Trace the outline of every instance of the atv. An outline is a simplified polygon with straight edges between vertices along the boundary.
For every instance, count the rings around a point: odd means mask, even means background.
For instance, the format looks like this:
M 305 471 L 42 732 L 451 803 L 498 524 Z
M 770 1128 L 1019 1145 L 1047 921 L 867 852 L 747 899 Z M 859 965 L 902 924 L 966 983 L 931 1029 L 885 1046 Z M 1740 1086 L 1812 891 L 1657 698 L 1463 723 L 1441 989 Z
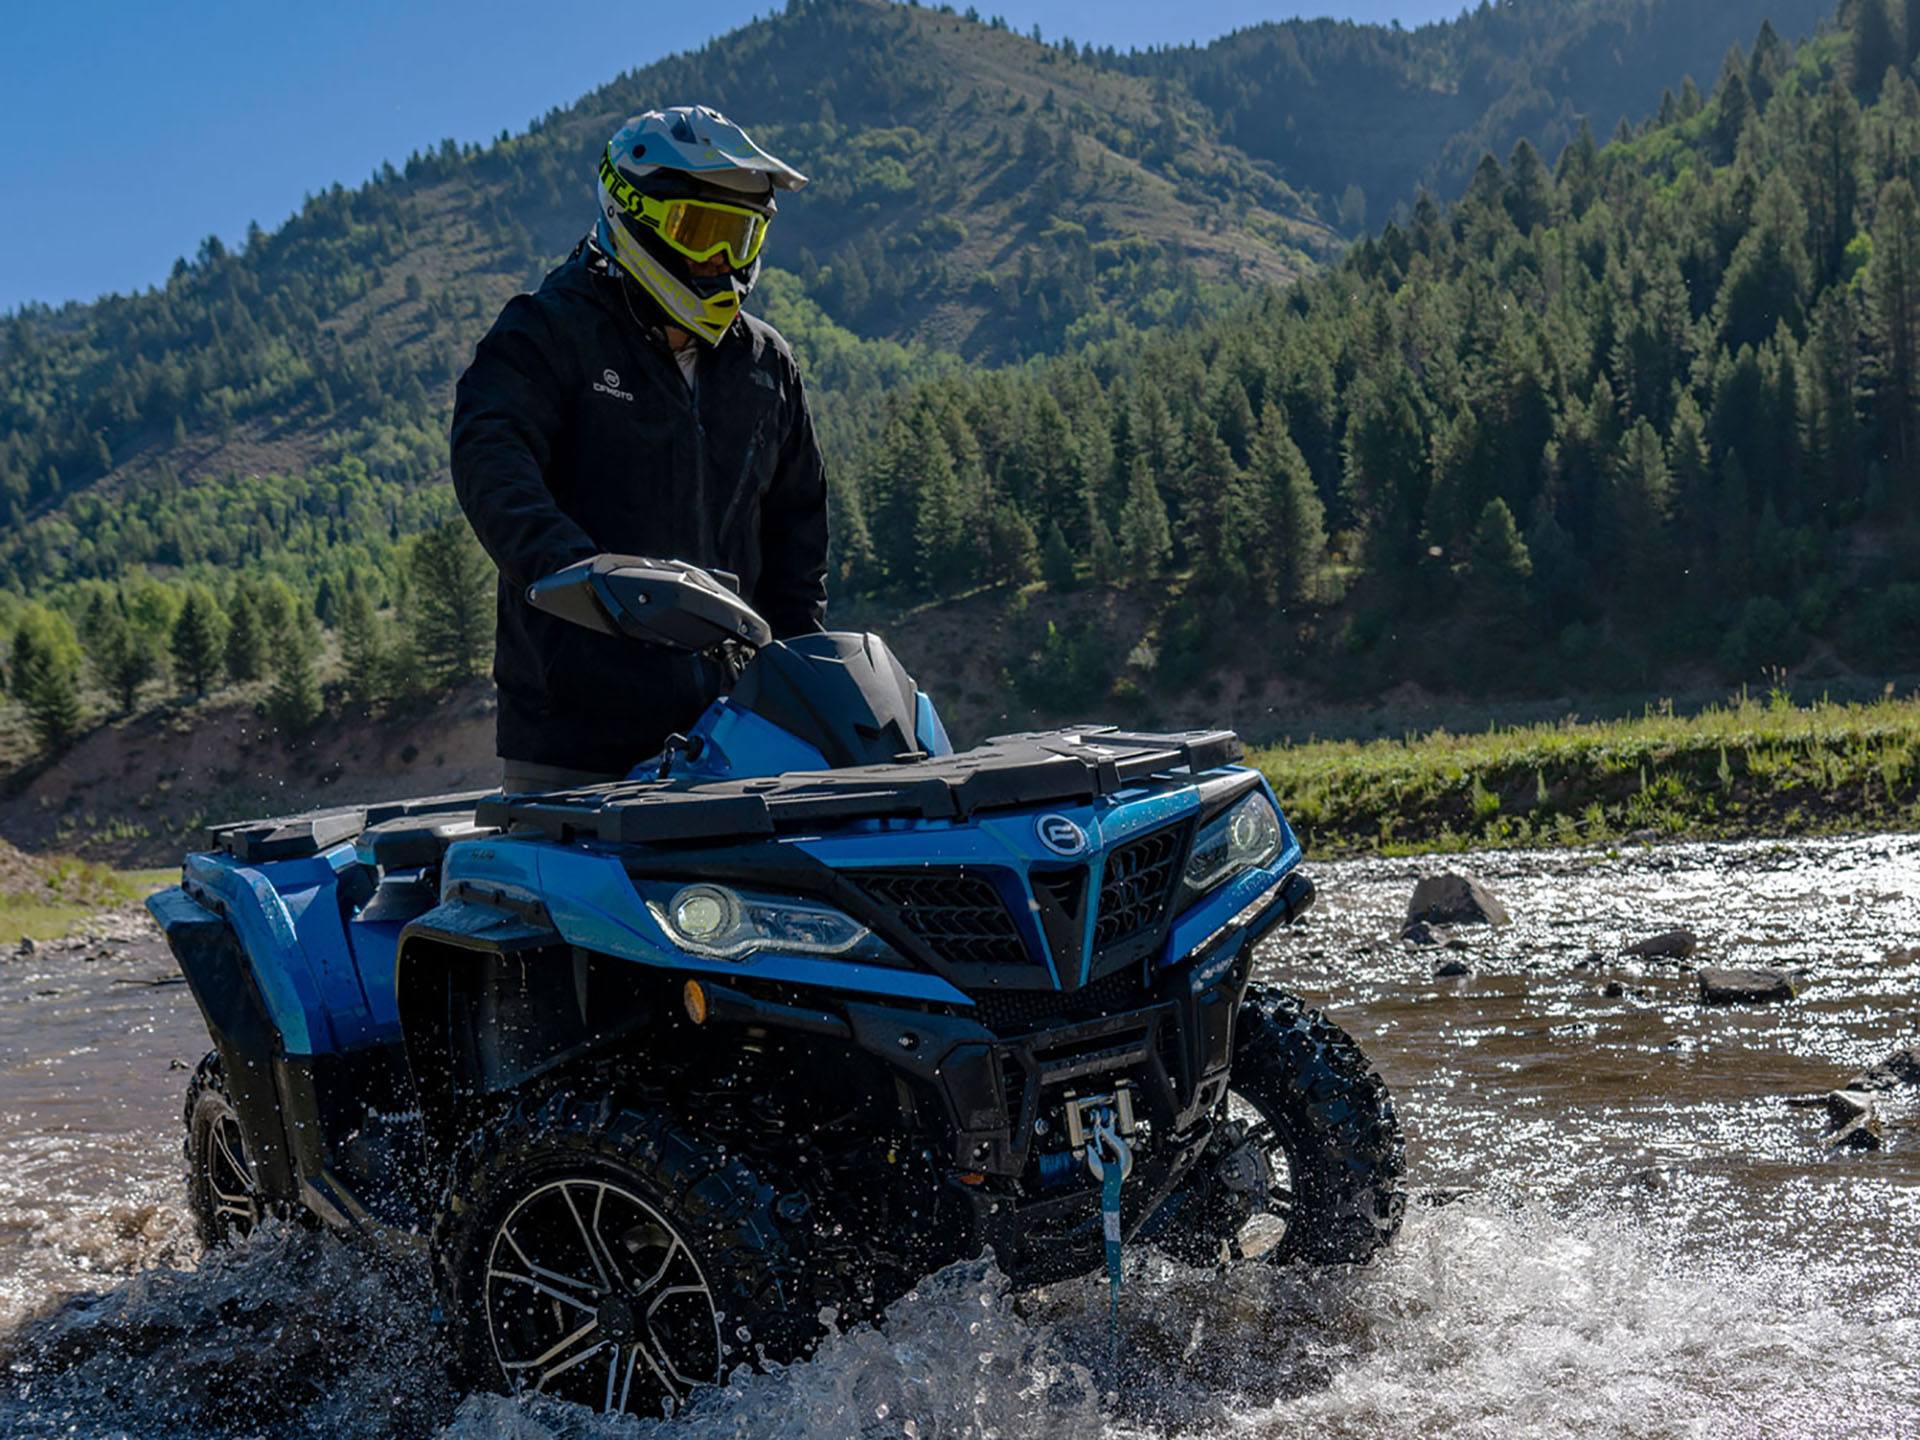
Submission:
M 1152 1244 L 1183 1261 L 1364 1262 L 1395 1234 L 1404 1206 L 1401 1139 L 1386 1088 L 1349 1036 L 1291 996 L 1250 982 L 1257 945 L 1314 900 L 1293 832 L 1231 732 L 1143 734 L 1100 725 L 1005 736 L 956 754 L 932 703 L 875 635 L 830 632 L 777 641 L 726 576 L 679 563 L 603 555 L 538 582 L 530 603 L 594 629 L 717 659 L 731 690 L 628 781 L 549 793 L 446 796 L 217 826 L 151 906 L 207 1022 L 215 1046 L 190 1080 L 185 1111 L 190 1210 L 208 1247 L 239 1240 L 275 1213 L 429 1253 L 449 1354 L 468 1382 L 657 1416 L 740 1365 L 796 1359 L 833 1323 L 871 1318 L 933 1268 L 989 1249 L 1012 1282 L 1029 1287 L 1095 1271 L 1124 1244 Z

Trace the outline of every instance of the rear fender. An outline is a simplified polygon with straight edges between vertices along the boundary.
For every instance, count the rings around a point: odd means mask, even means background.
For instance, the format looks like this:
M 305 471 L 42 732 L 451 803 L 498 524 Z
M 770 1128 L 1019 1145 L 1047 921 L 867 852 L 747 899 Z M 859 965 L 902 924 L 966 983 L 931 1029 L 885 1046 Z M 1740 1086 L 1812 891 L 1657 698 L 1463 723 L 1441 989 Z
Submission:
M 297 1191 L 280 1096 L 282 1040 L 242 943 L 227 920 L 189 897 L 181 887 L 175 885 L 149 898 L 147 908 L 158 922 L 202 1012 L 221 1058 L 224 1083 L 234 1104 L 259 1181 L 269 1194 L 291 1198 Z

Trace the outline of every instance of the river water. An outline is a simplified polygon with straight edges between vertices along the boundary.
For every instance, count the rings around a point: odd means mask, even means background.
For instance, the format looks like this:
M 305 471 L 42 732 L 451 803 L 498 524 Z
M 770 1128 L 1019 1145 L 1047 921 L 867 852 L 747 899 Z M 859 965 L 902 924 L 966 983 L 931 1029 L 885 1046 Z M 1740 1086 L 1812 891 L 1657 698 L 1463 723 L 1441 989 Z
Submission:
M 1920 838 L 1485 855 L 1471 863 L 1516 917 L 1498 932 L 1460 930 L 1468 951 L 1410 950 L 1397 939 L 1407 894 L 1433 860 L 1323 864 L 1320 908 L 1262 955 L 1263 974 L 1327 1007 L 1357 1035 L 1389 1080 L 1406 1124 L 1416 1205 L 1389 1256 L 1361 1272 L 1179 1271 L 1145 1253 L 1129 1262 L 1120 1370 L 1109 1370 L 1103 1282 L 1011 1296 L 986 1262 L 932 1276 L 878 1328 L 833 1337 L 809 1364 L 740 1377 L 671 1427 L 454 1392 L 435 1362 L 422 1276 L 322 1234 L 270 1230 L 234 1254 L 200 1258 L 181 1207 L 179 1100 L 205 1033 L 159 939 L 131 916 L 108 921 L 99 935 L 0 962 L 0 1435 L 177 1437 L 435 1435 L 516 1440 L 667 1434 L 701 1437 L 972 1437 L 1345 1436 L 1920 1437 L 1920 1090 L 1887 1096 L 1880 1151 L 1829 1150 L 1823 1109 L 1803 1103 L 1920 1037 Z M 1800 998 L 1776 1007 L 1706 1008 L 1680 965 L 1622 958 L 1625 943 L 1679 924 L 1698 932 L 1703 963 L 1767 964 L 1806 972 Z M 1437 980 L 1434 962 L 1459 956 L 1473 974 Z

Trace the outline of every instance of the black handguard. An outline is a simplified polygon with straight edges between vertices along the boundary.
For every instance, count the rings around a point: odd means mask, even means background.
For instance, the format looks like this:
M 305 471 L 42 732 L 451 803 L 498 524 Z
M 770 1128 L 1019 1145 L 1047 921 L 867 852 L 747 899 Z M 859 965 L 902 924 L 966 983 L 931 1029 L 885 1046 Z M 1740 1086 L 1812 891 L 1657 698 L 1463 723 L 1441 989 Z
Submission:
M 537 609 L 593 630 L 699 654 L 729 644 L 755 651 L 772 641 L 771 627 L 744 599 L 708 572 L 684 562 L 605 554 L 578 562 L 535 582 L 527 592 L 528 603 Z

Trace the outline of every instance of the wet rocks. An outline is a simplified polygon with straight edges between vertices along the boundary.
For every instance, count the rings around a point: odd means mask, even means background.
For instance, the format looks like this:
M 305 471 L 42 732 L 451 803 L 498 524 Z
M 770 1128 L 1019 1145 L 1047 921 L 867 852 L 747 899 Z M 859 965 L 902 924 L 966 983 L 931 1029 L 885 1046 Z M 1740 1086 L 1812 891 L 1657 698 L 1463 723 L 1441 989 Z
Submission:
M 1825 1102 L 1829 1118 L 1828 1146 L 1835 1149 L 1878 1150 L 1882 1142 L 1882 1128 L 1871 1097 L 1851 1090 L 1829 1092 Z
M 1768 968 L 1748 969 L 1705 967 L 1696 974 L 1702 1002 L 1719 1005 L 1773 1003 L 1794 999 L 1798 991 L 1794 977 L 1787 971 Z
M 1846 1088 L 1849 1092 L 1887 1092 L 1903 1085 L 1920 1085 L 1920 1046 L 1894 1053 L 1849 1081 Z
M 1437 931 L 1423 920 L 1408 923 L 1401 936 L 1404 943 L 1419 948 L 1440 946 L 1446 938 L 1443 932 Z
M 1675 929 L 1648 937 L 1625 947 L 1624 953 L 1637 958 L 1648 959 L 1683 960 L 1691 958 L 1698 950 L 1698 939 L 1692 931 L 1685 929 Z
M 1500 926 L 1511 923 L 1511 915 L 1503 904 L 1476 878 L 1458 871 L 1422 877 L 1417 883 L 1408 904 L 1406 923 L 1409 928 L 1422 921 L 1430 925 L 1457 925 L 1480 924 Z
M 1437 961 L 1434 970 L 1435 978 L 1456 978 L 1469 976 L 1473 973 L 1471 965 L 1464 959 L 1456 955 L 1450 955 Z

